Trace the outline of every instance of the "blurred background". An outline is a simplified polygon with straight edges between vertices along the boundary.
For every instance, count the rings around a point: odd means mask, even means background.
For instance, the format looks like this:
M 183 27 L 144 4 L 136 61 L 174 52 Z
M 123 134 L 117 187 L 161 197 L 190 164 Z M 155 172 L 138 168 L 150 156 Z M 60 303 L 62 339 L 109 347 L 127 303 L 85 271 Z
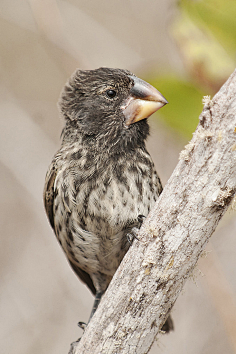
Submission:
M 231 0 L 177 0 L 109 0 L 1 0 L 0 5 L 0 176 L 1 248 L 0 319 L 1 354 L 64 354 L 68 352 L 70 343 L 83 334 L 77 326 L 78 321 L 87 321 L 94 298 L 85 286 L 77 280 L 58 244 L 44 212 L 42 197 L 45 173 L 52 157 L 60 145 L 60 134 L 63 124 L 57 110 L 57 99 L 66 80 L 76 68 L 90 69 L 104 66 L 126 68 L 158 88 L 170 103 L 150 119 L 152 132 L 147 145 L 164 185 L 178 162 L 179 153 L 190 139 L 198 123 L 198 117 L 202 109 L 202 95 L 214 95 L 235 68 L 236 56 L 236 2 Z M 149 353 L 176 354 L 231 354 L 236 353 L 236 263 L 235 212 L 231 209 L 224 217 L 212 238 L 192 277 L 187 282 L 173 310 L 175 330 L 172 334 L 159 336 Z

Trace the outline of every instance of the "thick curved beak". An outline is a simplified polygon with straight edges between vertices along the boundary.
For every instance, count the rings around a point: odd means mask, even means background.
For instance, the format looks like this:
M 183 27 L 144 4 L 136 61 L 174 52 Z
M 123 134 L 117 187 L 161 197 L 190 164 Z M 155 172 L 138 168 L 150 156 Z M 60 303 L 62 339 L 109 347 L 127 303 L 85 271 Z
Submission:
M 132 124 L 148 117 L 168 103 L 168 102 L 161 93 L 157 90 L 151 85 L 144 81 L 134 76 L 130 76 L 134 84 L 130 91 L 130 95 L 121 108 L 126 119 L 126 126 Z

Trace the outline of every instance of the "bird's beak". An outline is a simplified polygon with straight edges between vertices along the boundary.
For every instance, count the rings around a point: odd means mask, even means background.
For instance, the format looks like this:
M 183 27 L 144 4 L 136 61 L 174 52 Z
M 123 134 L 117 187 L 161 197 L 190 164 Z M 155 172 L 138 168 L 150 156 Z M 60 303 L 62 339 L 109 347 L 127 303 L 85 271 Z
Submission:
M 152 86 L 146 82 L 134 76 L 130 76 L 134 83 L 133 87 L 131 88 L 129 97 L 121 108 L 126 119 L 126 125 L 128 126 L 132 124 L 148 117 L 168 103 L 168 102 L 161 93 Z

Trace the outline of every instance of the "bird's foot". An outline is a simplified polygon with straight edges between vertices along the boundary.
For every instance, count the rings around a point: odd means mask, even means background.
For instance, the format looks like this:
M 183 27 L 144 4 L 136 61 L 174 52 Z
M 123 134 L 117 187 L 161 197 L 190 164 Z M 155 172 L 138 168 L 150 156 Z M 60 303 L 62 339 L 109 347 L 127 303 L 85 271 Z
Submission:
M 139 224 L 139 228 L 140 228 L 143 222 L 146 217 L 143 215 L 138 215 L 138 219 L 137 217 Z
M 129 243 L 132 244 L 132 243 L 134 239 L 134 238 L 138 240 L 139 242 L 138 233 L 140 228 L 143 222 L 146 217 L 143 215 L 138 215 L 138 218 L 137 218 L 139 225 L 138 223 L 138 227 L 133 227 L 131 231 L 127 234 L 127 238 Z
M 87 326 L 88 325 L 84 322 L 80 322 L 82 321 L 78 322 L 78 324 L 79 328 L 81 328 L 84 332 L 85 330 Z
M 139 242 L 139 239 L 137 235 L 138 235 L 139 229 L 137 227 L 133 227 L 131 230 L 126 236 L 129 243 L 132 244 L 134 240 L 134 238 L 138 240 Z
M 67 354 L 75 354 L 76 353 L 76 349 L 78 344 L 81 339 L 80 337 L 77 341 L 71 343 L 69 353 Z
M 68 354 L 75 354 L 76 350 L 76 348 L 81 339 L 81 337 L 77 339 L 77 341 L 71 343 L 70 350 Z M 81 322 L 78 322 L 79 329 L 80 327 L 84 332 L 85 330 L 87 326 L 88 325 L 84 322 L 80 321 Z

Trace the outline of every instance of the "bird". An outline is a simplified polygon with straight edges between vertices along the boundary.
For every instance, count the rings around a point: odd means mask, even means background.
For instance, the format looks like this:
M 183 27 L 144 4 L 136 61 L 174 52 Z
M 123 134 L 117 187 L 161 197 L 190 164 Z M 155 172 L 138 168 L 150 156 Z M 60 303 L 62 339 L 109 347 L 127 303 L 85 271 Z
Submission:
M 61 147 L 55 155 L 46 175 L 44 191 L 44 203 L 47 216 L 58 240 L 72 268 L 81 281 L 86 284 L 95 298 L 89 321 L 95 312 L 101 299 L 124 256 L 130 246 L 128 235 L 132 235 L 132 231 L 140 227 L 140 216 L 147 216 L 162 191 L 162 185 L 151 157 L 146 148 L 146 140 L 149 134 L 148 117 L 168 103 L 162 94 L 155 88 L 128 70 L 102 67 L 94 70 L 83 70 L 77 69 L 65 85 L 60 96 L 58 103 L 60 113 L 65 123 L 61 136 Z M 171 329 L 171 321 L 165 330 Z

